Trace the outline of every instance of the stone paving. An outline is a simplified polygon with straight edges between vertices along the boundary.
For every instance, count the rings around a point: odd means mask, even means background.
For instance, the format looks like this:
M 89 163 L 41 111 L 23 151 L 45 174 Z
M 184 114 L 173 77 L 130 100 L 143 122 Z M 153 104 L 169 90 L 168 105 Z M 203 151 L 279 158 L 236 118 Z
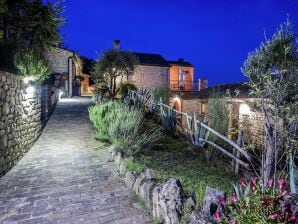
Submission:
M 52 116 L 39 139 L 32 148 L 18 163 L 13 169 L 0 179 L 0 223 L 14 223 L 18 224 L 29 223 L 96 223 L 135 224 L 150 223 L 149 215 L 141 209 L 139 205 L 131 200 L 128 188 L 116 177 L 112 175 L 114 167 L 113 163 L 108 161 L 109 154 L 105 145 L 94 140 L 92 136 L 94 132 L 88 120 L 87 107 L 90 101 L 88 98 L 63 99 L 57 106 Z

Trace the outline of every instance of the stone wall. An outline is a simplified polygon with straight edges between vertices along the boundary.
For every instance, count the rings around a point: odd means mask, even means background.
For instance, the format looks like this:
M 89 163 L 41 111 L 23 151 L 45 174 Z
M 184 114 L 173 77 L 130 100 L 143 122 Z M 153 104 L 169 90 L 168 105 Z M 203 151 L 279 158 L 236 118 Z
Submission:
M 41 118 L 42 107 L 41 106 L 41 95 L 42 89 L 40 84 L 32 84 L 35 88 L 34 92 L 28 94 L 26 90 L 27 87 L 19 76 L 5 72 L 0 71 L 0 176 L 4 175 L 7 172 L 15 165 L 30 148 L 41 132 L 42 125 Z M 50 94 L 44 96 L 51 99 L 52 110 L 58 99 L 57 97 Z
M 230 130 L 235 129 L 242 128 L 244 136 L 244 140 L 246 144 L 251 144 L 260 149 L 262 148 L 263 140 L 263 119 L 262 114 L 255 109 L 254 108 L 255 99 L 250 98 L 244 99 L 235 98 L 231 98 L 227 100 L 227 105 L 230 111 Z M 206 103 L 206 113 L 208 114 L 208 99 L 196 99 L 181 99 L 182 109 L 183 112 L 187 112 L 191 117 L 195 111 L 198 118 L 202 120 L 204 116 L 200 110 L 200 103 Z M 250 109 L 247 113 L 243 114 L 241 112 L 240 105 L 247 104 Z M 183 125 L 187 125 L 187 121 L 183 116 L 182 123 Z
M 52 48 L 46 52 L 46 57 L 49 62 L 50 70 L 54 73 L 62 74 L 64 73 L 68 73 L 69 71 L 69 66 L 68 62 L 69 58 L 70 57 L 74 56 L 74 52 L 70 51 L 64 49 L 56 48 Z
M 166 86 L 169 85 L 168 77 L 169 69 L 168 67 L 148 66 L 142 65 L 138 65 L 133 75 L 129 77 L 129 81 L 133 82 L 137 87 L 139 89 L 143 88 L 153 90 L 158 87 L 162 86 Z
M 56 105 L 59 100 L 59 89 L 58 87 L 59 85 L 60 84 L 55 81 L 54 83 L 50 83 L 42 85 L 41 88 L 41 119 L 44 124 L 47 120 L 48 120 Z

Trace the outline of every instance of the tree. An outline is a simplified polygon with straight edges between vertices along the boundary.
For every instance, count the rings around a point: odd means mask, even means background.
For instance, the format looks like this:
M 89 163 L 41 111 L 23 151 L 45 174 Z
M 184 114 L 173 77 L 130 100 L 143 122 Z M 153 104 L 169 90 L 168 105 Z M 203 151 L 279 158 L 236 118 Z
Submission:
M 288 19 L 276 32 L 271 39 L 267 39 L 253 52 L 249 53 L 248 57 L 243 66 L 242 71 L 249 79 L 249 85 L 252 90 L 252 94 L 260 100 L 260 108 L 263 114 L 264 122 L 264 143 L 265 149 L 262 153 L 262 160 L 261 175 L 263 183 L 263 190 L 267 187 L 269 180 L 272 178 L 276 179 L 278 166 L 280 161 L 284 161 L 283 159 L 286 153 L 291 153 L 297 145 L 294 140 L 296 135 L 298 120 L 297 114 L 298 110 L 298 55 L 296 39 L 296 35 L 293 31 L 291 23 Z
M 53 3 L 47 0 L 44 4 L 42 0 L 0 0 L 0 30 L 2 30 L 4 35 L 3 40 L 4 38 L 5 43 L 14 42 L 20 44 L 22 48 L 23 46 L 30 47 L 45 48 L 60 42 L 59 28 L 64 24 L 64 19 L 62 15 L 63 9 L 61 2 Z
M 98 83 L 103 83 L 107 85 L 112 96 L 116 96 L 117 81 L 122 82 L 124 77 L 128 81 L 128 76 L 132 74 L 135 68 L 137 61 L 136 57 L 132 53 L 128 52 L 124 52 L 117 49 L 113 49 L 103 53 L 99 59 L 98 63 L 95 63 L 93 72 L 91 74 L 93 79 Z

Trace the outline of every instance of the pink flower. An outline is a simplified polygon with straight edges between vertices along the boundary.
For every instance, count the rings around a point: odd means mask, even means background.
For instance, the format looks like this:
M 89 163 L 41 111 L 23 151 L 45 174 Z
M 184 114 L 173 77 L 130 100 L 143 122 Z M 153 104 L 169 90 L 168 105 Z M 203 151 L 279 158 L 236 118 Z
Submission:
M 276 213 L 270 216 L 272 217 L 270 218 L 275 219 L 280 219 L 281 217 L 281 215 Z
M 220 198 L 218 202 L 221 206 L 224 206 L 225 205 L 225 201 L 224 198 Z
M 290 216 L 290 221 L 293 221 L 298 222 L 298 216 L 297 218 L 295 214 L 292 214 L 291 218 Z
M 269 182 L 269 187 L 272 188 L 273 186 L 273 182 L 274 184 L 273 179 L 270 179 Z
M 279 179 L 278 183 L 279 181 L 279 189 L 282 189 L 284 186 L 285 188 L 286 182 L 284 179 Z
M 218 211 L 217 210 L 214 214 L 214 216 L 218 219 L 222 218 L 221 217 L 221 213 Z
M 282 196 L 285 196 L 291 194 L 288 192 L 290 191 L 286 189 L 282 192 Z
M 241 178 L 239 182 L 241 186 L 246 186 L 247 183 L 245 179 L 243 178 Z
M 232 202 L 236 202 L 237 200 L 237 198 L 236 194 L 232 194 L 230 198 Z
M 255 176 L 255 179 L 254 177 L 250 183 L 250 187 L 252 191 L 255 191 L 255 189 L 257 185 L 257 179 Z

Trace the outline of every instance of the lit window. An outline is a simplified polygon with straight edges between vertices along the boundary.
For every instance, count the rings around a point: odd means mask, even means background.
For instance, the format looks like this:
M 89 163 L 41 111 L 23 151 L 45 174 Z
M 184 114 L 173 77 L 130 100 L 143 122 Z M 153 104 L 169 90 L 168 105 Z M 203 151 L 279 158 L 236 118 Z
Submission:
M 206 103 L 200 103 L 200 114 L 205 114 L 206 112 L 206 105 L 207 107 Z

